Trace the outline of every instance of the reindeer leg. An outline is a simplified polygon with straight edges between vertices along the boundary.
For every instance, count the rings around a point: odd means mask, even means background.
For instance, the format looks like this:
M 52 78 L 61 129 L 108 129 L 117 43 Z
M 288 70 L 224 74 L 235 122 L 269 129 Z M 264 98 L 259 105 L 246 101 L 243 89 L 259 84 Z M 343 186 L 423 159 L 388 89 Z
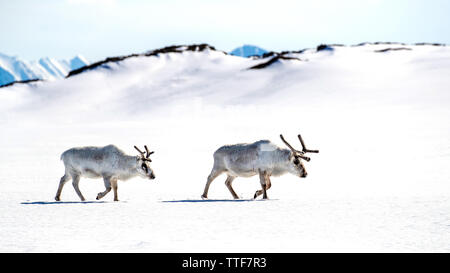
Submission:
M 266 180 L 267 175 L 266 171 L 259 170 L 259 172 L 260 182 L 262 187 L 263 199 L 267 199 L 268 198 L 266 190 L 266 185 L 267 187 Z
M 254 198 L 255 200 L 258 196 L 262 194 L 262 190 L 257 190 L 254 195 Z
M 225 183 L 227 187 L 231 193 L 234 199 L 239 199 L 238 195 L 235 192 L 232 187 L 232 183 L 235 178 L 235 177 L 228 175 L 227 179 L 226 179 Z
M 117 191 L 118 187 L 118 183 L 116 182 L 118 182 L 117 178 L 113 178 L 115 179 L 111 179 L 111 182 L 112 188 L 114 192 L 114 201 L 119 201 L 118 199 L 118 195 Z
M 266 175 L 266 192 L 269 188 L 270 190 L 271 185 L 270 176 L 268 175 Z M 254 199 L 256 199 L 259 195 L 263 194 L 263 190 L 258 190 L 255 192 Z
M 80 175 L 76 174 L 71 174 L 72 178 L 72 184 L 77 194 L 81 200 L 81 201 L 85 201 L 85 199 L 82 194 L 80 190 L 78 185 L 80 180 Z
M 98 193 L 97 197 L 95 198 L 98 200 L 99 200 L 105 196 L 105 195 L 111 191 L 111 184 L 110 179 L 112 178 L 108 177 L 105 177 L 105 176 L 103 177 L 105 186 L 105 191 L 103 192 Z
M 271 187 L 271 182 L 270 177 L 268 174 L 266 177 L 266 190 L 270 189 Z
M 203 198 L 201 199 L 207 199 L 207 197 L 210 185 L 212 181 L 220 175 L 223 171 L 219 171 L 213 168 L 213 169 L 207 179 L 207 182 L 205 186 L 204 192 L 201 197 Z
M 60 196 L 63 188 L 67 181 L 68 182 L 71 178 L 71 176 L 67 173 L 62 177 L 61 177 L 59 185 L 55 198 L 56 201 L 60 201 Z

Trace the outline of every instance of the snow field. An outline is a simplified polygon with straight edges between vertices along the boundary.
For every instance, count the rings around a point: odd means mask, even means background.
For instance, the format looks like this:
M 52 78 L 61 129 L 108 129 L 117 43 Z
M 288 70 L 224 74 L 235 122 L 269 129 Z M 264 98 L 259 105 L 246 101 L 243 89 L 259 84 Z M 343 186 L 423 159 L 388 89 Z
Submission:
M 63 80 L 29 85 L 17 85 L 0 90 L 0 186 L 0 228 L 0 251 L 6 252 L 356 252 L 378 251 L 383 252 L 449 252 L 449 188 L 450 138 L 449 87 L 450 53 L 447 47 L 411 46 L 412 50 L 377 53 L 372 51 L 396 45 L 366 45 L 359 47 L 334 47 L 333 51 L 317 52 L 310 50 L 296 56 L 307 61 L 282 61 L 262 70 L 245 70 L 261 61 L 229 56 L 215 51 L 162 54 L 158 57 L 133 58 Z M 301 148 L 296 136 L 300 132 L 309 148 L 321 150 L 305 165 L 309 175 L 305 180 L 288 175 L 272 178 L 272 188 L 268 191 L 269 201 L 213 202 L 198 202 L 213 162 L 212 153 L 222 145 L 268 139 L 282 146 L 280 132 L 295 147 Z M 141 147 L 146 143 L 154 152 L 152 166 L 157 177 L 154 181 L 137 178 L 119 184 L 119 202 L 113 202 L 112 192 L 99 202 L 95 200 L 97 193 L 104 190 L 103 181 L 81 178 L 80 188 L 88 202 L 80 202 L 70 182 L 65 185 L 59 204 L 53 199 L 64 168 L 59 156 L 70 147 L 114 144 L 129 154 L 136 154 L 133 145 Z M 236 179 L 233 183 L 234 190 L 244 199 L 249 199 L 260 186 L 257 177 Z M 231 199 L 222 175 L 212 183 L 209 194 L 210 199 Z

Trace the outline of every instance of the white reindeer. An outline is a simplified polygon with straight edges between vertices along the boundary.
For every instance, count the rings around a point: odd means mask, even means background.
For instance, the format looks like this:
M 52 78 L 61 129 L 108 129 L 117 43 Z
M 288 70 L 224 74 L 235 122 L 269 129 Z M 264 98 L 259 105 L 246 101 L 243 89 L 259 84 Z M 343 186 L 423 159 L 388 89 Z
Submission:
M 237 177 L 250 177 L 259 174 L 260 181 L 262 189 L 255 192 L 254 199 L 263 193 L 263 199 L 267 199 L 267 191 L 271 186 L 270 176 L 279 176 L 283 174 L 288 173 L 304 178 L 308 175 L 301 159 L 309 161 L 309 157 L 303 155 L 308 152 L 313 153 L 317 153 L 320 151 L 307 149 L 300 134 L 298 137 L 302 146 L 302 151 L 295 150 L 280 134 L 281 139 L 290 149 L 284 149 L 279 147 L 267 140 L 262 140 L 249 144 L 244 144 L 228 145 L 220 147 L 214 154 L 214 165 L 212 171 L 208 177 L 202 198 L 206 200 L 211 182 L 222 173 L 227 173 L 227 178 L 225 183 L 235 200 L 239 198 L 232 187 L 233 180 Z
M 155 179 L 155 175 L 149 164 L 152 160 L 148 157 L 155 152 L 150 152 L 145 145 L 146 154 L 140 150 L 135 145 L 134 148 L 141 154 L 138 156 L 129 156 L 112 144 L 104 147 L 88 147 L 72 148 L 66 151 L 60 156 L 65 166 L 65 175 L 61 178 L 55 198 L 56 201 L 60 201 L 60 195 L 65 183 L 72 179 L 73 186 L 81 201 L 85 201 L 85 199 L 80 191 L 78 186 L 80 177 L 97 178 L 103 178 L 106 191 L 98 193 L 96 200 L 98 200 L 104 197 L 112 188 L 114 192 L 114 201 L 118 201 L 117 188 L 117 180 L 127 180 L 133 177 L 138 176 L 150 179 Z

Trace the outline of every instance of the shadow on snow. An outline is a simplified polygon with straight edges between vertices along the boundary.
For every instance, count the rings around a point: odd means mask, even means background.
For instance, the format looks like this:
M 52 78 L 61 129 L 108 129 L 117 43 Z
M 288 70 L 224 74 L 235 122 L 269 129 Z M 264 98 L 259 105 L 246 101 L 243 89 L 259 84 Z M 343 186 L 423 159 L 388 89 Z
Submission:
M 186 199 L 184 200 L 165 200 L 160 202 L 165 203 L 192 203 L 211 202 L 243 202 L 260 201 L 264 201 L 277 200 L 275 199 Z
M 164 200 L 159 202 L 164 203 L 197 203 L 220 202 L 242 202 L 261 201 L 265 201 L 278 200 L 276 199 L 256 199 L 258 200 L 252 199 L 204 199 L 206 200 L 200 199 L 185 199 L 183 200 Z M 26 202 L 22 202 L 19 204 L 28 205 L 54 205 L 75 204 L 91 204 L 110 203 L 106 201 L 28 201 Z M 120 201 L 119 203 L 123 202 L 124 201 Z M 113 203 L 117 203 L 119 202 L 115 202 Z
M 85 204 L 102 203 L 106 203 L 106 201 L 36 201 L 32 202 L 21 202 L 21 204 L 28 205 L 44 205 L 61 204 Z

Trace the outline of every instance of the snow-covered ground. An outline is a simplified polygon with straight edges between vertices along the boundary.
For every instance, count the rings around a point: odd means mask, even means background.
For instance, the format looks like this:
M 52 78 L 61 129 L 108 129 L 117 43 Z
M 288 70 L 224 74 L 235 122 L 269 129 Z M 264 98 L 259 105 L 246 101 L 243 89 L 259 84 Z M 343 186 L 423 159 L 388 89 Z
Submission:
M 149 57 L 134 57 L 61 80 L 15 85 L 0 90 L 0 252 L 319 252 L 417 252 L 450 252 L 450 48 L 446 46 L 385 44 L 367 44 L 360 46 L 336 46 L 318 52 L 314 49 L 288 55 L 302 60 L 281 60 L 261 70 L 246 69 L 268 60 L 256 60 L 227 55 L 222 52 L 207 49 L 201 52 L 165 53 Z M 296 147 L 300 148 L 296 135 L 301 133 L 308 147 L 321 150 L 319 154 L 311 154 L 312 161 L 305 163 L 309 175 L 305 180 L 289 175 L 273 178 L 268 201 L 248 201 L 260 186 L 258 177 L 236 179 L 232 185 L 243 200 L 234 202 L 224 184 L 225 176 L 220 176 L 211 185 L 208 202 L 199 200 L 213 162 L 212 154 L 221 145 L 268 139 L 282 146 L 280 132 Z M 54 198 L 60 178 L 65 172 L 59 155 L 70 147 L 114 144 L 129 154 L 137 154 L 132 145 L 147 146 L 156 153 L 152 156 L 156 179 L 151 181 L 138 178 L 119 183 L 119 202 L 113 202 L 112 192 L 99 202 L 95 200 L 97 193 L 105 189 L 102 180 L 81 178 L 80 187 L 87 201 L 81 203 L 71 184 L 67 183 L 61 195 L 62 202 L 55 202 Z M 411 48 L 384 52 L 383 48 Z

